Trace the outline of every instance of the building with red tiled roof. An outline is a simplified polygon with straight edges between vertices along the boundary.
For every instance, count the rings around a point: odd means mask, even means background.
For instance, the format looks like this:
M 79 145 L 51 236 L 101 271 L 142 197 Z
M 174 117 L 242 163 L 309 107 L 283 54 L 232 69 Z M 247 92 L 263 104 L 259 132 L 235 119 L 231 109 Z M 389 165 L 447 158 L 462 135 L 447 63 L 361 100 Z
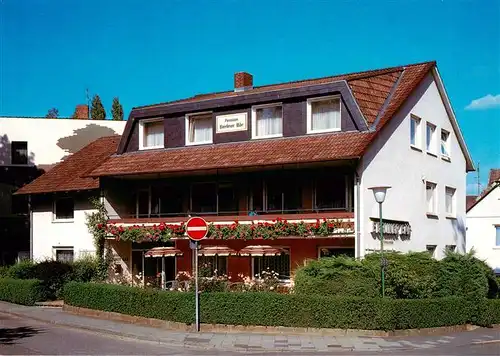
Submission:
M 80 163 L 61 163 L 54 178 L 45 175 L 18 193 L 49 197 L 56 201 L 63 189 L 66 198 L 86 184 L 99 188 L 110 218 L 107 231 L 114 239 L 109 242 L 117 256 L 117 270 L 131 279 L 140 272 L 150 273 L 157 267 L 155 258 L 142 259 L 147 249 L 155 245 L 174 246 L 177 254 L 167 257 L 166 279 L 173 279 L 178 271 L 191 271 L 192 251 L 184 234 L 185 224 L 190 216 L 203 216 L 211 226 L 207 238 L 201 242 L 203 247 L 216 246 L 218 251 L 245 251 L 245 256 L 203 256 L 204 261 L 235 278 L 239 275 L 253 276 L 268 267 L 277 270 L 285 280 L 307 259 L 342 253 L 360 257 L 379 249 L 380 232 L 378 206 L 370 189 L 376 186 L 390 186 L 383 207 L 385 248 L 401 251 L 429 250 L 439 259 L 445 249 L 465 250 L 465 174 L 474 167 L 435 63 L 435 61 L 376 70 L 271 85 L 253 86 L 253 75 L 242 72 L 235 74 L 235 88 L 230 91 L 192 96 L 186 99 L 134 108 L 131 112 L 123 134 L 113 155 L 100 144 L 101 153 L 82 154 Z M 45 243 L 35 230 L 34 244 Z M 63 240 L 66 246 L 72 247 L 71 240 Z M 41 200 L 40 209 L 49 202 Z
M 9 265 L 20 259 L 30 256 L 30 219 L 28 197 L 24 195 L 12 195 L 16 190 L 32 181 L 43 173 L 48 171 L 57 164 L 93 141 L 103 136 L 116 135 L 121 135 L 125 126 L 125 121 L 101 120 L 88 120 L 88 107 L 84 105 L 77 105 L 74 118 L 16 117 L 0 117 L 0 236 L 4 237 L 0 251 L 0 265 Z M 52 189 L 52 185 L 46 188 Z
M 476 255 L 487 263 L 495 270 L 497 274 L 500 274 L 500 169 L 491 169 L 489 173 L 489 178 L 488 185 L 480 195 L 476 198 L 472 204 L 467 206 L 467 250 L 474 249 Z

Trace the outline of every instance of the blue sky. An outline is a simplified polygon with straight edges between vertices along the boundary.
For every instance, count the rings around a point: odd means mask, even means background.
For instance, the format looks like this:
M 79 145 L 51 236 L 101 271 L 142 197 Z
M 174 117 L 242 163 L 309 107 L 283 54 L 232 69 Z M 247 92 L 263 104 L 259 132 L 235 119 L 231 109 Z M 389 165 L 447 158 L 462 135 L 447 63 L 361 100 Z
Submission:
M 181 98 L 204 92 L 232 89 L 233 72 L 246 70 L 254 75 L 254 84 L 258 85 L 431 60 L 436 60 L 474 161 L 480 161 L 482 182 L 486 182 L 488 169 L 500 165 L 500 0 L 468 1 L 463 0 L 407 1 L 164 1 L 99 0 L 48 1 L 32 0 L 0 0 L 0 116 L 44 116 L 49 108 L 58 107 L 61 116 L 71 116 L 76 104 L 85 102 L 85 89 L 100 95 L 109 115 L 113 96 L 119 96 L 127 115 L 132 107 Z M 474 175 L 468 175 L 469 191 L 473 191 Z

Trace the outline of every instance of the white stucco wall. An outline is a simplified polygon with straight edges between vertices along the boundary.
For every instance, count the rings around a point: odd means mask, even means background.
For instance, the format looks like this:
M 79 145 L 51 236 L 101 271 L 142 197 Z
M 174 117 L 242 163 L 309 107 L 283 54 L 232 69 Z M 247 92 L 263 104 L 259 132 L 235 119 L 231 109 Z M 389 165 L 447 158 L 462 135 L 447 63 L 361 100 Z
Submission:
M 474 206 L 467 214 L 467 250 L 474 249 L 477 257 L 484 260 L 494 269 L 500 269 L 500 246 L 496 246 L 496 234 L 495 225 L 500 225 L 500 185 L 499 185 Z
M 409 240 L 398 239 L 391 243 L 387 242 L 384 248 L 402 251 L 424 251 L 427 245 L 437 245 L 435 257 L 441 258 L 446 245 L 456 245 L 459 252 L 465 250 L 464 226 L 465 220 L 466 161 L 459 145 L 433 76 L 429 73 L 402 108 L 381 132 L 361 161 L 358 172 L 361 177 L 361 189 L 360 256 L 364 255 L 372 250 L 379 250 L 380 241 L 371 236 L 372 224 L 370 217 L 379 218 L 378 206 L 369 187 L 383 185 L 392 186 L 383 205 L 383 217 L 386 219 L 410 222 L 412 231 Z M 435 157 L 425 153 L 426 141 L 425 130 L 427 121 L 437 126 L 436 131 L 436 150 L 440 153 L 440 128 L 450 131 L 450 148 L 451 162 L 444 161 L 439 155 Z M 426 186 L 427 180 L 437 184 L 437 218 L 427 217 Z M 422 152 L 410 147 L 410 113 L 421 117 L 420 134 Z M 456 220 L 447 218 L 445 211 L 445 186 L 456 188 L 455 197 Z
M 72 153 L 75 148 L 82 147 L 100 137 L 116 134 L 121 135 L 127 121 L 97 120 L 66 119 L 26 118 L 0 117 L 0 165 L 7 165 L 11 163 L 10 146 L 10 142 L 15 141 L 27 141 L 28 145 L 28 153 L 30 158 L 31 164 L 40 165 L 49 165 L 57 163 L 65 156 Z
M 52 205 L 48 203 L 35 207 L 33 211 L 33 258 L 36 260 L 55 259 L 55 248 L 60 247 L 73 247 L 74 255 L 75 260 L 88 253 L 95 253 L 95 249 L 92 235 L 88 232 L 85 213 L 91 213 L 94 211 L 87 200 L 75 201 L 74 219 L 70 222 L 58 222 L 53 219 L 53 214 Z

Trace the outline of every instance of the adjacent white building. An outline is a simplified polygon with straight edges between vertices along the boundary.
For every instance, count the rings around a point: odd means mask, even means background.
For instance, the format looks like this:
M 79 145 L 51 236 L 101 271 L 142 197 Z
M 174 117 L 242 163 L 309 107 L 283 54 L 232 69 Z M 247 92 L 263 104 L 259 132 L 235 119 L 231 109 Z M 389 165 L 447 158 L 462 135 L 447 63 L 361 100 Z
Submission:
M 467 250 L 474 249 L 478 258 L 482 259 L 496 271 L 500 275 L 500 169 L 494 169 L 490 171 L 490 177 L 488 186 L 482 194 L 478 197 L 473 205 L 468 208 L 467 215 Z

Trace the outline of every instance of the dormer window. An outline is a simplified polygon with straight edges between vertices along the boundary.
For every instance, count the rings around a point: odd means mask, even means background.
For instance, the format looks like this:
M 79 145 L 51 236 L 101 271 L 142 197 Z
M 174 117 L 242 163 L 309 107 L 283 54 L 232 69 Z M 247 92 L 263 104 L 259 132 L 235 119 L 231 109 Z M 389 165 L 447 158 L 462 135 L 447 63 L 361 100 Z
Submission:
M 282 137 L 283 133 L 283 112 L 281 103 L 275 103 L 271 104 L 252 106 L 252 138 L 255 139 L 265 138 Z
M 213 140 L 213 124 L 212 115 L 212 112 L 193 114 L 186 115 L 186 145 L 212 144 Z
M 339 131 L 341 130 L 341 105 L 339 96 L 329 96 L 327 97 L 311 98 L 307 100 L 307 133 L 317 133 Z
M 163 120 L 153 119 L 155 120 L 144 120 L 140 122 L 139 131 L 139 149 L 147 149 L 164 148 L 164 125 Z

